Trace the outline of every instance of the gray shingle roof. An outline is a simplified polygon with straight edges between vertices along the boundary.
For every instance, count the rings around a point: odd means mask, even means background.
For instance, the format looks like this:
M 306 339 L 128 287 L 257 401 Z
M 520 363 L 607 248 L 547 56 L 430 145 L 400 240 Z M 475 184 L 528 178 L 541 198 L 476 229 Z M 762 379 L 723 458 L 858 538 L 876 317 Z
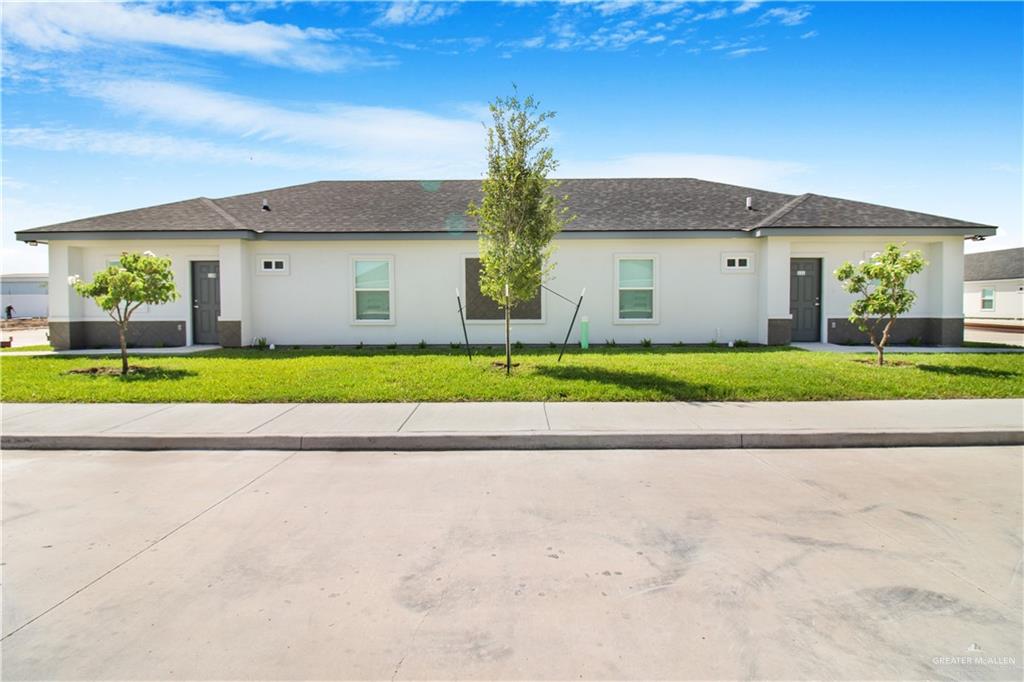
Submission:
M 404 233 L 473 231 L 476 225 L 464 214 L 470 200 L 480 200 L 480 180 L 450 180 L 446 181 L 324 181 L 216 199 L 201 198 L 63 223 L 19 232 L 174 231 L 249 230 L 273 233 Z M 973 227 L 979 224 L 811 194 L 796 196 L 688 178 L 669 179 L 563 179 L 557 193 L 569 195 L 568 208 L 577 217 L 566 230 L 576 232 L 632 230 L 749 230 L 761 227 Z M 752 197 L 754 210 L 746 210 L 746 197 Z M 262 209 L 265 200 L 270 210 Z
M 805 194 L 799 196 L 786 208 L 760 225 L 760 227 L 969 227 L 987 227 L 977 223 L 867 203 L 813 194 Z
M 964 281 L 981 281 L 1024 278 L 1024 247 L 968 254 L 964 258 Z

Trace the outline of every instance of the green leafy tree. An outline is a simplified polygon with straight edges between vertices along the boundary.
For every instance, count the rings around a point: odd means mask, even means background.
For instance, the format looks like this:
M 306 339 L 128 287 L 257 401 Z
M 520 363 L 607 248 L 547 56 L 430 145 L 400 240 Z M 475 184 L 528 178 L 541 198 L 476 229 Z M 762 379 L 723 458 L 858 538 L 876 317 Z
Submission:
M 69 278 L 69 283 L 79 295 L 91 299 L 114 320 L 118 329 L 122 361 L 122 376 L 128 374 L 127 333 L 130 317 L 141 306 L 167 303 L 180 298 L 175 286 L 170 259 L 159 257 L 148 251 L 144 253 L 122 253 L 117 264 L 95 274 L 93 282 L 84 282 L 77 274 Z
M 888 244 L 882 252 L 873 254 L 869 261 L 861 261 L 856 266 L 847 261 L 834 272 L 846 291 L 859 296 L 851 305 L 850 321 L 869 336 L 870 341 L 877 351 L 878 365 L 884 365 L 884 350 L 896 319 L 910 310 L 917 297 L 915 292 L 907 288 L 907 281 L 911 275 L 921 272 L 927 264 L 920 251 L 901 252 L 901 245 Z
M 512 372 L 510 329 L 511 314 L 516 305 L 534 297 L 553 265 L 550 258 L 553 251 L 552 240 L 569 219 L 562 204 L 567 197 L 557 198 L 554 193 L 558 183 L 548 176 L 558 168 L 553 150 L 545 144 L 550 133 L 545 123 L 554 116 L 554 112 L 542 111 L 532 96 L 522 100 L 515 95 L 498 98 L 489 106 L 493 121 L 487 132 L 487 174 L 482 184 L 483 196 L 481 204 L 471 203 L 467 213 L 477 219 L 481 265 L 480 291 L 504 309 L 505 329 L 506 372 Z

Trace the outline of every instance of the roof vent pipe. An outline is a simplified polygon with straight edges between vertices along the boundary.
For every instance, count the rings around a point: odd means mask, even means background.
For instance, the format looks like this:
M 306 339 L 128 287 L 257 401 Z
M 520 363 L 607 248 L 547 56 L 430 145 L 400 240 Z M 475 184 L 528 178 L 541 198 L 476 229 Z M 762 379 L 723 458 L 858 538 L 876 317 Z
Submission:
M 749 196 L 747 197 L 746 198 L 746 210 L 751 211 L 753 210 L 753 197 Z
M 262 204 L 262 210 L 267 212 L 271 211 L 271 208 L 269 204 L 266 199 L 263 199 Z

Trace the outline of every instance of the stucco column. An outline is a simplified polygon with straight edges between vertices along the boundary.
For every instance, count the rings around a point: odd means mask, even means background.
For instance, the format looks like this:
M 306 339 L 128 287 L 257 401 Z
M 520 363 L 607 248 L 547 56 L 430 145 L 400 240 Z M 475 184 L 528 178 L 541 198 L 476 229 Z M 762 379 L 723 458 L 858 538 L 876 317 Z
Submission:
M 932 271 L 928 282 L 937 299 L 934 308 L 938 318 L 933 324 L 938 326 L 930 333 L 931 341 L 941 345 L 960 346 L 963 341 L 963 298 L 964 250 L 963 239 L 957 236 L 946 238 L 932 245 L 932 256 L 929 267 Z
M 758 343 L 770 345 L 787 345 L 791 338 L 791 320 L 789 295 L 790 279 L 790 240 L 770 237 L 762 237 L 758 271 L 759 285 L 758 289 L 759 297 Z
M 218 334 L 220 345 L 227 347 L 236 347 L 250 345 L 252 336 L 250 302 L 250 285 L 251 265 L 248 244 L 242 240 L 232 240 L 221 243 L 219 247 L 220 279 L 220 314 L 218 318 Z
M 48 284 L 49 310 L 48 322 L 51 345 L 57 349 L 83 348 L 82 321 L 83 300 L 68 282 L 70 276 L 77 275 L 89 280 L 89 273 L 82 272 L 82 248 L 69 246 L 59 241 L 53 241 L 48 246 L 49 280 Z

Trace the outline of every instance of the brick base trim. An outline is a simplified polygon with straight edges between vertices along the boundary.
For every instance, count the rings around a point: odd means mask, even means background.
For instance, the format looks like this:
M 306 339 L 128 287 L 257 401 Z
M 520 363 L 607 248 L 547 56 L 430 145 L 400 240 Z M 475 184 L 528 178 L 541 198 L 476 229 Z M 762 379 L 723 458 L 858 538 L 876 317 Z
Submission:
M 889 344 L 905 344 L 914 341 L 929 345 L 952 346 L 960 346 L 963 342 L 964 323 L 962 318 L 898 318 L 894 324 Z M 835 344 L 869 344 L 868 335 L 860 330 L 846 318 L 828 318 L 828 342 Z
M 49 326 L 51 346 L 59 350 L 94 348 L 119 348 L 119 338 L 116 324 L 112 321 L 82 321 L 58 322 L 50 321 Z M 176 347 L 186 345 L 185 321 L 131 321 L 128 328 L 127 343 L 129 347 Z

